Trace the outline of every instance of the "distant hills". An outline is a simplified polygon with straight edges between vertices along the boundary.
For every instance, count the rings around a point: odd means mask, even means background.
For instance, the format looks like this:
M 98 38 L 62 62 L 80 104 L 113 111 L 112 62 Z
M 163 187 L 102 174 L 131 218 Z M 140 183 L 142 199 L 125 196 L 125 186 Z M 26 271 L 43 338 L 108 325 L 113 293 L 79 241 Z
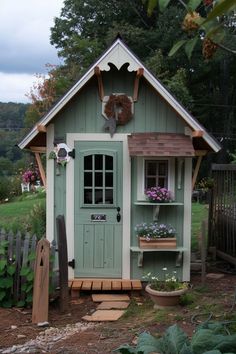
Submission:
M 0 102 L 0 130 L 11 131 L 18 131 L 24 127 L 24 119 L 25 113 L 29 105 L 29 104 L 18 103 L 14 103 L 12 102 L 6 103 Z

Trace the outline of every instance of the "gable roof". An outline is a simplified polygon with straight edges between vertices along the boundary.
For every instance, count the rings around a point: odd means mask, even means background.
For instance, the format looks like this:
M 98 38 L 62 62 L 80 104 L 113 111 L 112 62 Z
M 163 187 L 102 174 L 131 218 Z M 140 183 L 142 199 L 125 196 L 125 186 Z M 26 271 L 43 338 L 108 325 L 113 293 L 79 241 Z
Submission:
M 215 152 L 219 151 L 221 149 L 220 145 L 203 127 L 173 96 L 160 82 L 157 78 L 155 78 L 152 74 L 126 45 L 118 38 L 88 70 L 69 91 L 65 94 L 33 128 L 24 138 L 19 144 L 20 149 L 27 148 L 30 143 L 39 133 L 37 126 L 40 125 L 46 127 L 55 116 L 94 75 L 96 67 L 99 67 L 100 71 L 109 71 L 110 69 L 109 63 L 114 64 L 118 70 L 126 63 L 129 63 L 127 70 L 131 72 L 143 68 L 143 76 L 149 83 L 165 100 L 184 120 L 191 129 L 195 131 L 202 131 L 203 135 L 202 138 L 209 148 Z

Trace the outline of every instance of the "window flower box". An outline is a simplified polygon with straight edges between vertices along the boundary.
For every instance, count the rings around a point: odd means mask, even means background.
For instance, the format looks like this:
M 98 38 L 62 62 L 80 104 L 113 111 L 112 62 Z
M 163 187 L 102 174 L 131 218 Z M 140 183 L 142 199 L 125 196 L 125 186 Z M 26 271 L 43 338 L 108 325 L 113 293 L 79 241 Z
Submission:
M 144 237 L 139 236 L 139 247 L 142 249 L 147 249 L 151 248 L 160 249 L 172 249 L 176 248 L 177 243 L 176 241 L 176 237 L 162 238 L 148 239 Z

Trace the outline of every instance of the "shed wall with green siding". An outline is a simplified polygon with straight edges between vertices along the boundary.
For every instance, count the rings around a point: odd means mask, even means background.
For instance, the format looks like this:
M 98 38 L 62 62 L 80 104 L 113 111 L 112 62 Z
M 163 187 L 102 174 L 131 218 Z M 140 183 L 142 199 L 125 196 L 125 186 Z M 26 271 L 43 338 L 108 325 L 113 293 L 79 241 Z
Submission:
M 99 97 L 97 81 L 94 76 L 70 101 L 56 116 L 53 121 L 55 138 L 61 138 L 65 140 L 68 133 L 104 133 L 104 127 L 105 119 L 102 115 L 102 104 Z M 143 78 L 140 82 L 138 100 L 134 105 L 134 117 L 126 125 L 117 127 L 116 133 L 152 132 L 173 133 L 183 133 L 186 125 L 182 119 Z M 175 253 L 165 252 L 153 252 L 144 255 L 144 264 L 142 268 L 137 266 L 137 253 L 131 253 L 131 278 L 140 278 L 149 271 L 156 272 L 164 267 L 175 269 Z M 129 96 L 133 96 L 135 73 L 127 72 L 125 64 L 119 72 L 115 67 L 111 65 L 111 71 L 103 73 L 104 94 L 108 96 L 113 93 L 123 93 Z M 137 157 L 131 159 L 131 246 L 137 246 L 137 238 L 133 229 L 137 223 L 152 221 L 153 213 L 152 207 L 140 206 L 134 204 L 137 199 Z M 54 194 L 55 196 L 55 216 L 61 214 L 66 215 L 66 177 L 65 168 L 61 166 L 55 172 Z M 164 206 L 160 208 L 159 220 L 173 225 L 177 230 L 178 245 L 182 246 L 183 222 L 183 206 L 174 206 L 166 207 Z M 177 202 L 183 202 L 183 192 L 184 179 L 180 190 L 175 185 L 175 194 Z M 175 174 L 175 184 L 177 184 L 177 177 Z M 181 267 L 178 271 L 181 278 Z M 175 159 L 175 164 L 177 168 L 177 159 Z

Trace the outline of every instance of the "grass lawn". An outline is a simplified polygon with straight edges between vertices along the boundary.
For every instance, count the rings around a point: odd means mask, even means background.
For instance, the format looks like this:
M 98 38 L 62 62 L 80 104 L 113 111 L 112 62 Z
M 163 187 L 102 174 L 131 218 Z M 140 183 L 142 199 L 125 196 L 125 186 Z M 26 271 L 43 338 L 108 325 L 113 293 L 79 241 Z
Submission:
M 18 231 L 24 231 L 25 225 L 30 214 L 35 204 L 41 204 L 41 205 L 45 204 L 45 193 L 41 193 L 37 194 L 30 194 L 18 198 L 14 201 L 8 203 L 0 204 L 0 229 L 4 228 L 7 231 L 12 231 L 15 233 Z
M 207 220 L 208 218 L 208 205 L 206 204 L 202 204 L 195 202 L 197 203 L 192 203 L 192 234 L 191 241 L 192 251 L 197 251 L 199 247 L 198 246 L 198 239 L 201 231 L 201 227 L 202 221 Z

